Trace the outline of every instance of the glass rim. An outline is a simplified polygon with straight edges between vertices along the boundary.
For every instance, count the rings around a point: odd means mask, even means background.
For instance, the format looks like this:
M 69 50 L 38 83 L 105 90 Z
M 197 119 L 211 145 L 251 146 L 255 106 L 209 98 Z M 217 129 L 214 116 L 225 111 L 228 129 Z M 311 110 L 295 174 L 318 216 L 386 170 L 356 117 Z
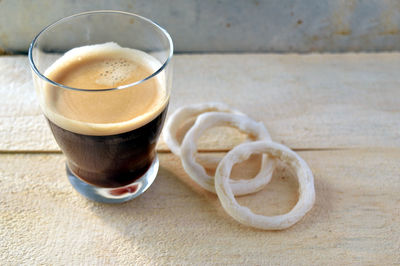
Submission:
M 32 69 L 40 78 L 49 83 L 55 86 L 60 87 L 66 89 L 78 91 L 86 91 L 90 92 L 107 91 L 118 90 L 128 88 L 142 83 L 158 75 L 162 71 L 164 70 L 171 60 L 173 55 L 173 44 L 172 39 L 167 31 L 159 25 L 151 20 L 142 16 L 132 13 L 122 11 L 112 10 L 98 10 L 92 11 L 84 12 L 65 17 L 58 20 L 50 24 L 41 30 L 35 37 L 31 43 L 28 52 L 28 56 L 30 65 Z M 121 86 L 103 89 L 87 89 L 70 87 L 56 82 L 48 78 L 38 70 L 34 61 L 32 53 L 33 48 L 41 34 L 52 28 L 60 23 L 81 16 L 92 14 L 102 14 L 100 13 L 107 14 L 107 13 L 114 14 L 119 14 L 133 16 L 141 19 L 151 24 L 160 30 L 164 35 L 167 39 L 169 44 L 169 51 L 168 58 L 162 63 L 161 67 L 145 78 L 135 82 Z

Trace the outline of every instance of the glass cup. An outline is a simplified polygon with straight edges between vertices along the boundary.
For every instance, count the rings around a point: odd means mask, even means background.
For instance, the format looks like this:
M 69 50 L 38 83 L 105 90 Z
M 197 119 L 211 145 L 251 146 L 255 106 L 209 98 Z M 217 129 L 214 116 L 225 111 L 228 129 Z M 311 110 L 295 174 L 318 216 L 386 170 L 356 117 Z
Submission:
M 159 168 L 159 163 L 155 149 L 167 112 L 172 80 L 172 69 L 173 43 L 168 33 L 156 23 L 138 15 L 116 11 L 94 11 L 79 14 L 64 18 L 43 29 L 34 39 L 29 48 L 29 57 L 34 83 L 42 110 L 57 142 L 67 159 L 66 170 L 70 182 L 77 191 L 89 199 L 100 202 L 113 203 L 123 202 L 135 198 L 148 189 L 155 179 Z M 87 67 L 102 70 L 99 72 L 80 72 L 76 70 Z M 88 86 L 94 82 L 102 85 L 98 87 Z

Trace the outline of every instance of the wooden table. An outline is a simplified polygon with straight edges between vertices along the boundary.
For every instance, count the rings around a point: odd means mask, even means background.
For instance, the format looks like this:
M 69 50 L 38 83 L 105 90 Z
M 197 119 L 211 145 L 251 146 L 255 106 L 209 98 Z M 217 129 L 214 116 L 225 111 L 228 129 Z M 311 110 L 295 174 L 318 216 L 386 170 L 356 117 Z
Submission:
M 167 264 L 222 264 L 263 265 L 267 264 L 326 265 L 360 264 L 365 265 L 400 265 L 400 53 L 374 54 L 273 55 L 261 54 L 223 55 L 175 55 L 174 87 L 170 106 L 170 113 L 183 104 L 213 101 L 222 101 L 245 112 L 255 119 L 265 123 L 275 141 L 284 143 L 299 153 L 309 164 L 314 174 L 317 199 L 314 207 L 299 223 L 285 231 L 262 231 L 242 226 L 225 213 L 216 196 L 203 190 L 191 180 L 183 170 L 179 158 L 172 154 L 162 140 L 158 146 L 160 165 L 159 177 L 145 194 L 130 202 L 118 205 L 99 204 L 87 200 L 74 191 L 66 178 L 64 166 L 65 159 L 53 139 L 38 106 L 26 56 L 0 56 L 0 264 Z M 269 185 L 260 193 L 240 198 L 240 202 L 259 213 L 271 215 L 288 211 L 297 201 L 297 183 L 284 166 L 280 166 Z M 236 130 L 215 129 L 200 140 L 200 152 L 219 156 L 244 139 Z M 235 169 L 235 176 L 250 176 L 256 172 L 257 165 L 252 161 Z

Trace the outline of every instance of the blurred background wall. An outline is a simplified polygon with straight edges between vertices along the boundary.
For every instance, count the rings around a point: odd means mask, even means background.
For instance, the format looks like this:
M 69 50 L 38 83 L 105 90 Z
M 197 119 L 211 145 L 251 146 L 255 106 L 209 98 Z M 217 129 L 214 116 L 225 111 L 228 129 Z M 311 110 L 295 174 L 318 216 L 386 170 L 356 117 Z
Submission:
M 0 0 L 0 53 L 25 53 L 32 39 L 43 27 L 63 17 L 84 11 L 106 9 L 119 10 L 136 13 L 154 20 L 169 31 L 174 41 L 176 52 L 336 52 L 359 51 L 400 51 L 400 0 L 247 0 L 118 0 L 88 0 L 84 1 L 74 0 Z

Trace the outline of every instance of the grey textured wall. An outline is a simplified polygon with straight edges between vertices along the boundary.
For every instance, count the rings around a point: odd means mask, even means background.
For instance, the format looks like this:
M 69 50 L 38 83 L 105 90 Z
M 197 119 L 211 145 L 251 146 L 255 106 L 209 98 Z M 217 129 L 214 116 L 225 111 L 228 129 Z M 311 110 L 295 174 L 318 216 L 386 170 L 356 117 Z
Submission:
M 106 9 L 121 10 L 140 14 L 157 22 L 169 31 L 174 41 L 177 52 L 331 52 L 354 51 L 400 51 L 400 0 L 305 0 L 301 1 L 289 0 L 262 0 L 236 1 L 222 0 L 218 1 L 208 0 L 114 0 L 60 1 L 42 0 L 0 0 L 0 50 L 12 52 L 26 52 L 30 41 L 43 27 L 60 18 L 84 11 Z

